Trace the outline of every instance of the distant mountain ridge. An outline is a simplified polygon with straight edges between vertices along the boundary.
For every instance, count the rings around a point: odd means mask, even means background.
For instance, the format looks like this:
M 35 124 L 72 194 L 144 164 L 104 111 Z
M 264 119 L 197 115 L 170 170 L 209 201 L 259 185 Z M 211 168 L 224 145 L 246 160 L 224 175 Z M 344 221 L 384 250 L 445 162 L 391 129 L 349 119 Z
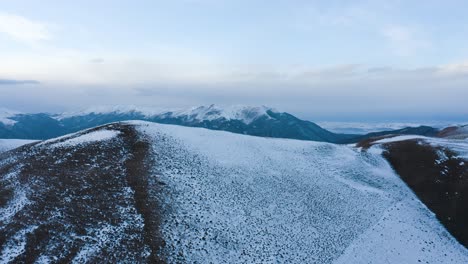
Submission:
M 70 112 L 58 114 L 48 114 L 44 113 L 32 114 L 24 114 L 16 112 L 0 111 L 0 138 L 43 139 L 47 139 L 108 123 L 130 120 L 140 120 L 158 123 L 179 125 L 193 127 L 201 127 L 214 130 L 221 130 L 241 134 L 264 137 L 285 138 L 325 142 L 336 143 L 353 143 L 367 138 L 391 133 L 400 134 L 413 134 L 429 136 L 434 136 L 440 131 L 431 127 L 408 128 L 395 131 L 387 131 L 362 135 L 333 133 L 312 122 L 300 119 L 288 113 L 279 111 L 265 106 L 235 106 L 221 107 L 213 104 L 208 106 L 200 106 L 187 109 L 168 109 L 128 106 L 96 107 L 76 112 Z

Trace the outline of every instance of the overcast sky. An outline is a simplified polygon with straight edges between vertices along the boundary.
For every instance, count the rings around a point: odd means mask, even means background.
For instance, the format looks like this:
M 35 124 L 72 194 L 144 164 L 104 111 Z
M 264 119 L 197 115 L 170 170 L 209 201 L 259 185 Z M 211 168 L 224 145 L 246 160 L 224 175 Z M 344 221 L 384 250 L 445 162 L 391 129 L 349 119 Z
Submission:
M 468 115 L 468 3 L 463 0 L 392 1 L 388 0 L 359 1 L 267 0 L 191 0 L 149 1 L 85 0 L 76 1 L 26 0 L 0 1 L 0 107 L 24 111 L 62 111 L 94 105 L 125 104 L 164 107 L 180 107 L 214 103 L 227 104 L 267 105 L 311 119 L 434 119 L 447 118 L 458 119 Z

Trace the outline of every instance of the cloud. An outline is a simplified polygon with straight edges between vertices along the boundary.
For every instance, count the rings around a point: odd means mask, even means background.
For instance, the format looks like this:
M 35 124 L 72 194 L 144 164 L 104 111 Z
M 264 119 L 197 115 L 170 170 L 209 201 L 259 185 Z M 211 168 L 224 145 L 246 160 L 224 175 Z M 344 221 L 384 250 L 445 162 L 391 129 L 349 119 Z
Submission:
M 40 82 L 35 80 L 22 80 L 4 79 L 0 79 L 0 85 L 25 85 L 30 84 L 35 85 L 40 84 Z
M 461 63 L 455 63 L 441 66 L 439 69 L 438 73 L 441 75 L 450 76 L 468 76 L 468 62 L 463 62 Z
M 90 60 L 90 63 L 101 64 L 99 63 L 103 63 L 106 61 L 102 58 L 94 58 Z
M 423 38 L 422 33 L 415 29 L 406 26 L 396 25 L 391 25 L 386 27 L 382 31 L 382 35 L 386 38 L 390 45 L 396 55 L 403 56 L 409 56 L 414 55 L 417 51 L 424 50 L 430 47 L 431 45 L 429 41 Z
M 35 42 L 40 41 L 47 40 L 51 38 L 51 34 L 49 28 L 46 24 L 36 21 L 31 20 L 27 18 L 17 15 L 4 13 L 0 13 L 0 32 L 9 36 L 19 41 L 24 42 Z

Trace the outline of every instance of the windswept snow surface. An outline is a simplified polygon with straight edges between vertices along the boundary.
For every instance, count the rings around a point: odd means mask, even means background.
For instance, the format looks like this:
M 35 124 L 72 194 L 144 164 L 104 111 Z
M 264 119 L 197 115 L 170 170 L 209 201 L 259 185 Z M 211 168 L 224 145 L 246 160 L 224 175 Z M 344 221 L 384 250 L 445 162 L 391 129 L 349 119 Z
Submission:
M 0 139 L 0 153 L 3 152 L 13 149 L 17 148 L 23 145 L 35 142 L 37 142 L 36 140 L 32 140 L 14 139 Z
M 75 137 L 53 144 L 52 147 L 67 147 L 85 144 L 92 143 L 98 141 L 102 141 L 109 140 L 119 135 L 120 132 L 115 130 L 100 130 L 92 132 L 91 132 Z
M 350 147 L 325 143 L 254 137 L 203 129 L 164 125 L 142 122 L 131 122 L 151 140 L 154 156 L 153 184 L 163 187 L 163 195 L 158 195 L 162 209 L 162 234 L 166 244 L 162 252 L 168 263 L 334 263 L 428 263 L 468 263 L 468 253 L 437 221 L 432 213 L 421 203 L 392 170 L 386 161 L 379 155 L 358 151 Z

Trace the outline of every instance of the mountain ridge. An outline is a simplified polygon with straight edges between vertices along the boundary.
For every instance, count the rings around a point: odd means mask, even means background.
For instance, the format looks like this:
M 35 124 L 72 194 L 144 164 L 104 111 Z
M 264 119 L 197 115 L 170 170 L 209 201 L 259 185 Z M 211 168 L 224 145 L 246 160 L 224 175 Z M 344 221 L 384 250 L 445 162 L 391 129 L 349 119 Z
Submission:
M 273 261 L 291 263 L 368 263 L 369 259 L 382 260 L 391 263 L 414 263 L 427 261 L 465 263 L 468 258 L 467 252 L 437 221 L 430 211 L 420 203 L 389 166 L 381 156 L 370 153 L 364 154 L 349 146 L 309 141 L 263 138 L 211 130 L 138 121 L 108 124 L 0 153 L 0 227 L 0 262 L 45 262 L 54 260 L 62 262 L 83 263 L 131 262 L 135 263 L 195 263 L 212 262 L 245 263 Z
M 268 106 L 248 106 L 238 105 L 223 107 L 212 104 L 208 106 L 201 106 L 184 109 L 170 109 L 130 106 L 103 106 L 90 108 L 79 111 L 56 114 L 41 113 L 33 114 L 27 114 L 12 112 L 0 116 L 0 138 L 46 139 L 109 123 L 130 120 L 138 120 L 194 127 L 201 127 L 214 130 L 222 130 L 235 133 L 266 137 L 286 138 L 326 142 L 343 144 L 355 143 L 367 138 L 388 134 L 414 134 L 428 136 L 434 136 L 438 133 L 438 129 L 429 127 L 408 128 L 396 130 L 371 133 L 364 135 L 335 133 L 325 129 L 313 122 L 301 119 L 287 112 L 282 112 Z

